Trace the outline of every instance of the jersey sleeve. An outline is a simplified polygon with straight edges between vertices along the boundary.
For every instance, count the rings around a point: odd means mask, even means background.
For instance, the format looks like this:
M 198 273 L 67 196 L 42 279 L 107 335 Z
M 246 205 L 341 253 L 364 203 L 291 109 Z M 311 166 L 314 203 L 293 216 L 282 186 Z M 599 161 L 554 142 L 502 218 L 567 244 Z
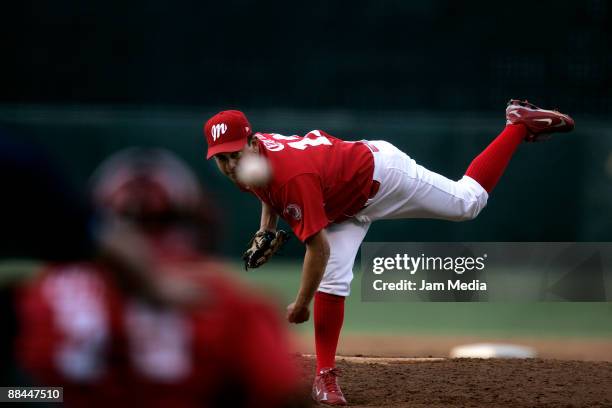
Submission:
M 293 231 L 300 241 L 304 242 L 313 235 L 326 227 L 330 223 L 325 212 L 323 195 L 321 183 L 319 177 L 314 174 L 301 174 L 288 181 L 275 195 L 275 200 L 283 210 L 279 213 L 285 221 L 289 224 Z

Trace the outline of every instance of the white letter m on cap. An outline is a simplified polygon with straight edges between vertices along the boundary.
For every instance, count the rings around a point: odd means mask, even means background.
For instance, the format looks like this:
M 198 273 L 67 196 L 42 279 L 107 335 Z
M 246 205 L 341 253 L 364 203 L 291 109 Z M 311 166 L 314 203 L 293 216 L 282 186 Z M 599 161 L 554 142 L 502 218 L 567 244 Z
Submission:
M 224 123 L 220 123 L 212 126 L 211 131 L 213 139 L 213 141 L 215 141 L 220 138 L 220 136 L 224 134 L 227 130 L 227 125 Z

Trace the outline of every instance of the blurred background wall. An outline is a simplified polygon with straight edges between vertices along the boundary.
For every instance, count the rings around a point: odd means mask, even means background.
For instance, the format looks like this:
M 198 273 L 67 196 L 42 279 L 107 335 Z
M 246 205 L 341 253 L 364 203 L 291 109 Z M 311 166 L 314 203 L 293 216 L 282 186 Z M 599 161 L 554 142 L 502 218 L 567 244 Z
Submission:
M 45 145 L 77 186 L 84 190 L 89 175 L 103 158 L 127 145 L 163 146 L 177 153 L 194 167 L 211 195 L 222 205 L 225 224 L 223 253 L 237 258 L 253 231 L 258 227 L 258 202 L 240 193 L 217 173 L 214 163 L 204 161 L 202 126 L 207 117 L 225 108 L 245 110 L 256 130 L 299 135 L 317 127 L 344 139 L 379 138 L 392 141 L 423 165 L 457 180 L 474 156 L 503 128 L 505 102 L 511 98 L 524 98 L 546 107 L 556 107 L 574 116 L 578 128 L 573 134 L 559 136 L 549 143 L 521 147 L 482 215 L 473 222 L 460 224 L 415 220 L 374 225 L 367 239 L 371 241 L 606 241 L 612 240 L 612 94 L 612 4 L 604 0 L 523 2 L 379 1 L 273 3 L 239 0 L 220 2 L 128 1 L 51 2 L 27 1 L 8 3 L 0 16 L 0 41 L 3 51 L 0 100 L 0 128 Z M 297 257 L 304 249 L 294 241 L 287 253 Z

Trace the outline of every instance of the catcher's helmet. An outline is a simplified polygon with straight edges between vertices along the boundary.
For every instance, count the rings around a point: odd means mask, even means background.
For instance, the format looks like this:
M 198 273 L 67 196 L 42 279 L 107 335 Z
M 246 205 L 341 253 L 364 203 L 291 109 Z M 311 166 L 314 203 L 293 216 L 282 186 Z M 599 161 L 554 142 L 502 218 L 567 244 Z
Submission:
M 92 178 L 92 193 L 95 206 L 104 212 L 109 212 L 119 216 L 129 217 L 137 220 L 142 219 L 158 218 L 168 214 L 192 210 L 201 203 L 203 193 L 195 176 L 183 162 L 170 152 L 162 149 L 144 148 L 130 148 L 116 153 L 103 162 L 95 172 Z

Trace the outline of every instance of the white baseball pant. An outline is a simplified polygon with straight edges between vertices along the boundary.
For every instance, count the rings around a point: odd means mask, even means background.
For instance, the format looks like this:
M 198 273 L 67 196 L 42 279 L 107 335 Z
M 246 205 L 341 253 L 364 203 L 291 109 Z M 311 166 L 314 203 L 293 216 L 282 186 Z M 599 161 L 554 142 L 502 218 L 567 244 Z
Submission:
M 323 292 L 346 297 L 350 294 L 350 284 L 353 278 L 352 270 L 357 252 L 372 222 L 383 219 L 420 218 L 442 219 L 452 221 L 461 221 L 474 219 L 486 205 L 488 197 L 486 190 L 470 177 L 464 176 L 458 181 L 453 181 L 419 165 L 407 155 L 391 144 L 384 141 L 368 141 L 374 156 L 374 172 L 373 179 L 381 184 L 375 196 L 366 202 L 366 207 L 350 219 L 338 224 L 332 224 L 326 228 L 330 247 L 330 257 L 321 283 L 318 290 Z

